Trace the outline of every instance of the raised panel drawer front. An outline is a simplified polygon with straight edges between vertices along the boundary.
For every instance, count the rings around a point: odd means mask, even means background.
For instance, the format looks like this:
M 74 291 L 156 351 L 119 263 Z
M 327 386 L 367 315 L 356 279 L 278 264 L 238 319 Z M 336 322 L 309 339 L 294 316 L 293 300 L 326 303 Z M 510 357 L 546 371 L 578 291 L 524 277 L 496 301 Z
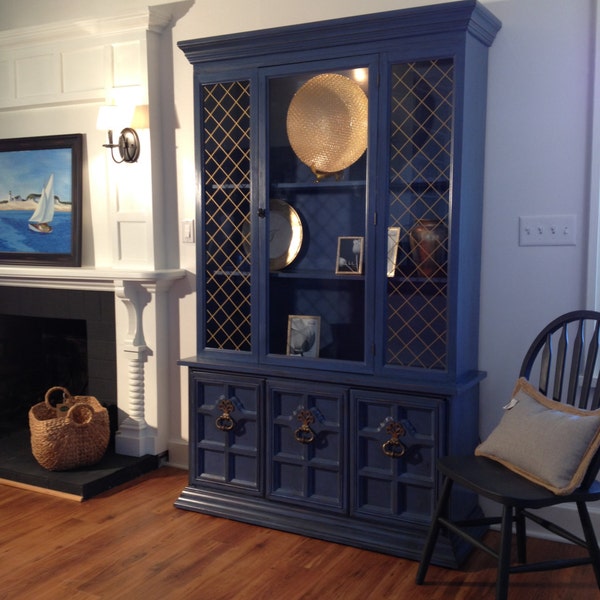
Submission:
M 191 444 L 193 449 L 191 456 L 191 467 L 196 482 L 220 487 L 235 488 L 257 492 L 261 491 L 262 470 L 259 463 L 260 447 L 260 426 L 262 395 L 262 381 L 256 379 L 192 371 L 190 384 L 193 389 Z
M 337 511 L 346 511 L 345 490 L 345 407 L 347 395 L 345 389 L 324 384 L 308 384 L 304 382 L 267 382 L 267 389 L 269 421 L 267 427 L 268 460 L 267 475 L 268 496 L 273 499 Z
M 441 419 L 444 405 L 444 400 L 415 396 L 352 390 L 351 395 L 352 417 L 353 465 L 352 472 L 355 479 L 350 484 L 353 492 L 352 513 L 357 516 L 380 519 L 386 522 L 398 520 L 420 523 L 429 522 L 434 508 L 436 496 L 436 484 L 435 465 Z

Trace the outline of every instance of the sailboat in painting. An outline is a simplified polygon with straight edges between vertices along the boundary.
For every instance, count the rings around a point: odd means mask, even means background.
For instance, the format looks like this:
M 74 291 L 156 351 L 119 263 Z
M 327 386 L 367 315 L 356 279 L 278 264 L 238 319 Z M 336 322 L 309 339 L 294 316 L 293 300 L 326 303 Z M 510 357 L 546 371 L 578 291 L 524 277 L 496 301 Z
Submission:
M 54 176 L 51 174 L 45 186 L 43 187 L 41 196 L 35 211 L 29 220 L 28 226 L 30 230 L 40 233 L 52 233 L 52 227 L 50 224 L 54 217 L 54 197 L 53 182 Z

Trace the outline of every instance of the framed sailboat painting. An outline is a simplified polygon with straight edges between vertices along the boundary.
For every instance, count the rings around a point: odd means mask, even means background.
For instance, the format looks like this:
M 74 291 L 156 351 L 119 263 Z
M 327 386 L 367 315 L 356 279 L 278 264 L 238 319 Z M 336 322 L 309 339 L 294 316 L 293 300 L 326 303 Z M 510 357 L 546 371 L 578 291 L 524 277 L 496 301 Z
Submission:
M 60 135 L 0 140 L 0 264 L 42 265 L 50 266 L 77 267 L 81 265 L 81 219 L 83 134 Z

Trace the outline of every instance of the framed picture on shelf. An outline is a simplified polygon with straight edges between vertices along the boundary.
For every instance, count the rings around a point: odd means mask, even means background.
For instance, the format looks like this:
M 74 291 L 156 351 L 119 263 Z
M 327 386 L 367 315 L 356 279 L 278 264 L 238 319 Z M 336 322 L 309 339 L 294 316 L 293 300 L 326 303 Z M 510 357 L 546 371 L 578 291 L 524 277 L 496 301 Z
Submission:
M 392 278 L 395 274 L 397 259 L 398 248 L 400 237 L 400 227 L 388 227 L 387 259 L 387 276 Z
M 68 134 L 64 135 L 8 139 L 0 140 L 0 264 L 10 264 L 76 267 L 81 266 L 81 219 L 83 134 Z
M 289 315 L 288 320 L 287 343 L 287 355 L 310 357 L 317 358 L 319 353 L 320 333 L 320 317 L 308 315 Z
M 339 237 L 338 240 L 335 274 L 352 275 L 359 275 L 363 273 L 363 261 L 364 237 Z

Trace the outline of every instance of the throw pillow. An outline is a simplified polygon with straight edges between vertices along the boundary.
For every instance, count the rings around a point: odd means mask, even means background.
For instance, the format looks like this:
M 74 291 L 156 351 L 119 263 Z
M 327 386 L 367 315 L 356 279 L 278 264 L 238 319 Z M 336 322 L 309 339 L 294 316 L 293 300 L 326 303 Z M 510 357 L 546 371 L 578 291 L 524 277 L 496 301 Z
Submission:
M 511 470 L 559 495 L 569 494 L 579 486 L 593 457 L 600 446 L 600 410 L 590 411 L 581 410 L 552 400 L 542 394 L 523 377 L 517 381 L 511 401 L 505 408 L 505 412 L 500 422 L 485 441 L 476 448 L 475 454 L 497 461 Z

